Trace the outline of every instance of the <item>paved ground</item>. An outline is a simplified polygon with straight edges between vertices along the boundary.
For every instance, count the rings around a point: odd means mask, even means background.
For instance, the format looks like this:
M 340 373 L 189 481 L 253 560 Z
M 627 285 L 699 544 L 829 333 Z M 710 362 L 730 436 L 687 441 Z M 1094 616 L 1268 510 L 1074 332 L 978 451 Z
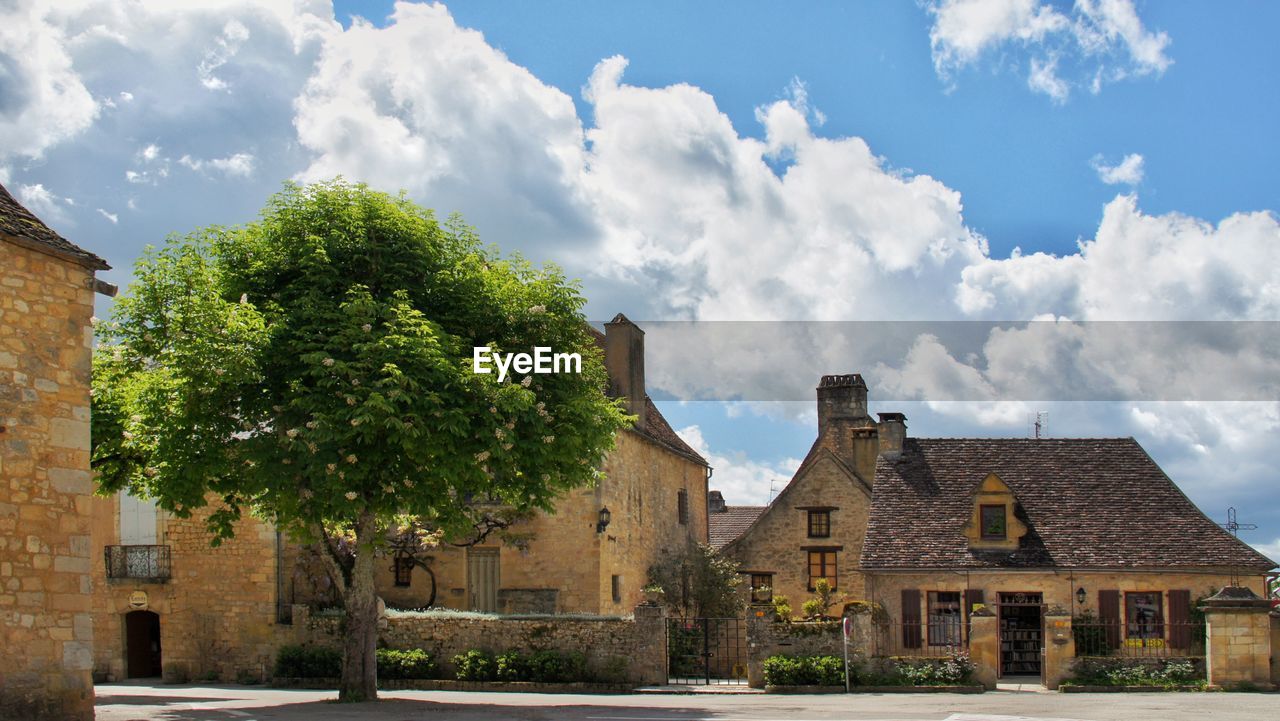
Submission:
M 790 696 L 751 694 L 634 694 L 609 696 L 418 691 L 383 692 L 383 700 L 371 704 L 337 705 L 335 692 L 281 690 L 234 686 L 148 686 L 132 684 L 110 684 L 97 686 L 97 721 L 336 721 L 355 718 L 361 721 L 412 721 L 512 719 L 522 721 L 840 721 L 1126 721 L 1144 719 L 1175 721 L 1212 718 L 1216 721 L 1277 721 L 1280 717 L 1280 694 L 1174 693 L 1150 694 L 1065 694 L 998 691 L 979 695 L 933 694 L 835 695 Z

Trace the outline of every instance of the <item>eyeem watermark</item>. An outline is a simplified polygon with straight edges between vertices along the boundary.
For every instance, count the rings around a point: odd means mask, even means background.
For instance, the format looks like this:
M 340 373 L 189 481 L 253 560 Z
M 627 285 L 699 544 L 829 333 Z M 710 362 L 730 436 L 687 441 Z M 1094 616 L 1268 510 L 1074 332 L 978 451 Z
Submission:
M 494 352 L 490 346 L 475 346 L 473 350 L 473 372 L 477 374 L 490 374 L 496 366 L 499 384 L 505 380 L 511 372 L 523 374 L 581 373 L 582 361 L 579 353 L 553 353 L 551 347 L 535 346 L 533 354 L 525 353 L 508 353 Z

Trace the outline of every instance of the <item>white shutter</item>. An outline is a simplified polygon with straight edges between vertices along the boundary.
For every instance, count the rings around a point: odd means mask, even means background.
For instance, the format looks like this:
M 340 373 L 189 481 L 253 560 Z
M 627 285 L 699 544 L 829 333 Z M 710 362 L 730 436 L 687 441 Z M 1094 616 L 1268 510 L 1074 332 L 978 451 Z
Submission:
M 139 499 L 131 496 L 125 492 L 120 492 L 120 545 L 152 545 L 156 544 L 157 515 L 154 501 Z

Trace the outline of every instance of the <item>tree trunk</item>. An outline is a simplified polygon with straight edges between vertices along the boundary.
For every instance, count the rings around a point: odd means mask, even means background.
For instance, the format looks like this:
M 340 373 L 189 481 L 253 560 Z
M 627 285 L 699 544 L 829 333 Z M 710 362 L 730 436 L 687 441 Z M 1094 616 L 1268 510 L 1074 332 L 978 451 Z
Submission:
M 349 583 L 345 593 L 346 619 L 343 666 L 339 694 L 339 702 L 357 702 L 377 700 L 376 645 L 378 628 L 377 601 L 374 582 L 373 544 L 376 527 L 372 514 L 365 512 L 356 524 L 356 553 Z

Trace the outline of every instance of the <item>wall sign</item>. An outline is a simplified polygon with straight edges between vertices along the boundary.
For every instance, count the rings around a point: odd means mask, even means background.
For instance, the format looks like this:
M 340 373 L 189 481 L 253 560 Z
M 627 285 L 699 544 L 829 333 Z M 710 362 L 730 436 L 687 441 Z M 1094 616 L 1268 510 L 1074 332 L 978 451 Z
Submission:
M 130 608 L 137 610 L 143 610 L 147 608 L 149 604 L 148 594 L 144 591 L 134 591 L 129 596 L 128 601 Z

